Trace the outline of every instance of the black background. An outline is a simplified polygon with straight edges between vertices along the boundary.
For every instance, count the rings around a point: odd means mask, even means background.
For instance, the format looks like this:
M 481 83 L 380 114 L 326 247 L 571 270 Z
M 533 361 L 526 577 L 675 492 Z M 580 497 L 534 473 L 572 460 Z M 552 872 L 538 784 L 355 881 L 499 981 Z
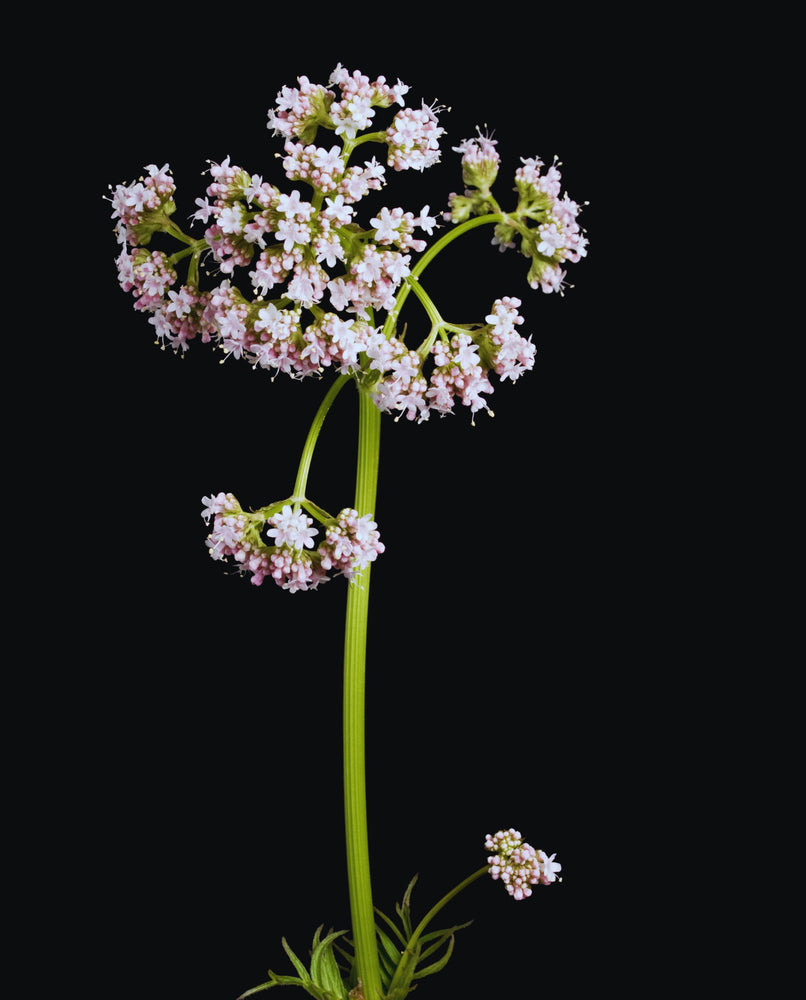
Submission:
M 590 238 L 589 258 L 570 266 L 565 297 L 530 290 L 523 257 L 492 248 L 487 230 L 472 232 L 428 269 L 426 286 L 446 319 L 478 322 L 498 296 L 516 295 L 538 350 L 536 368 L 515 384 L 498 385 L 490 401 L 496 417 L 462 412 L 421 425 L 384 420 L 377 518 L 386 551 L 373 569 L 368 661 L 368 790 L 375 903 L 390 912 L 415 871 L 420 877 L 413 903 L 418 914 L 485 861 L 484 834 L 509 825 L 562 862 L 564 880 L 518 904 L 492 881 L 477 882 L 444 913 L 448 923 L 475 922 L 460 933 L 449 968 L 420 987 L 421 997 L 512 995 L 576 996 L 603 977 L 615 954 L 603 941 L 632 934 L 633 915 L 613 917 L 605 898 L 616 875 L 608 844 L 631 845 L 615 804 L 627 769 L 613 712 L 633 679 L 633 595 L 618 574 L 624 542 L 624 467 L 642 460 L 624 434 L 630 407 L 618 353 L 632 337 L 622 259 L 624 205 L 612 179 L 623 167 L 622 131 L 640 96 L 596 28 L 559 27 L 552 42 L 518 15 L 498 37 L 485 27 L 439 31 L 425 19 L 400 18 L 372 34 L 327 24 L 315 29 L 267 12 L 264 27 L 235 12 L 226 24 L 155 14 L 148 24 L 108 26 L 110 46 L 87 52 L 87 76 L 70 101 L 81 108 L 81 129 L 65 128 L 61 142 L 80 146 L 85 201 L 72 249 L 83 261 L 73 300 L 82 319 L 64 350 L 64 423 L 55 427 L 58 481 L 79 492 L 68 542 L 84 567 L 63 589 L 66 614 L 59 641 L 79 652 L 69 675 L 54 684 L 72 719 L 65 755 L 50 762 L 47 780 L 70 829 L 69 842 L 55 838 L 56 868 L 90 908 L 81 928 L 93 953 L 84 982 L 91 994 L 231 1000 L 274 970 L 289 971 L 280 937 L 304 955 L 316 926 L 349 926 L 341 808 L 341 647 L 346 585 L 341 579 L 307 595 L 250 585 L 207 557 L 200 497 L 225 489 L 252 507 L 291 493 L 300 449 L 327 383 L 271 377 L 195 342 L 184 358 L 158 350 L 148 324 L 117 285 L 108 186 L 133 181 L 148 163 L 171 163 L 182 222 L 205 191 L 207 162 L 225 158 L 283 187 L 279 141 L 265 126 L 278 89 L 302 75 L 323 84 L 336 64 L 410 84 L 407 101 L 445 104 L 442 162 L 425 174 L 392 174 L 382 194 L 359 205 L 360 218 L 377 205 L 440 209 L 461 185 L 459 157 L 449 149 L 484 125 L 494 131 L 503 163 L 495 193 L 505 208 L 520 157 L 559 158 L 568 195 L 587 204 L 580 219 Z M 345 390 L 328 418 L 315 456 L 308 496 L 330 511 L 352 502 L 356 400 Z M 424 320 L 413 298 L 407 306 L 412 331 Z

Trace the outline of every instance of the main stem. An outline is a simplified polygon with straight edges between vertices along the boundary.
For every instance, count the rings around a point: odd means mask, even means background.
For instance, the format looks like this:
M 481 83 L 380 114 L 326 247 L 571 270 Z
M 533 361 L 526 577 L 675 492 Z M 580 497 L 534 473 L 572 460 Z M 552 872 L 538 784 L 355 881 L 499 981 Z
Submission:
M 370 578 L 370 565 L 357 572 L 348 587 L 344 656 L 343 728 L 344 801 L 347 862 L 352 928 L 357 976 L 362 982 L 364 1000 L 381 1000 L 382 988 L 377 948 L 370 871 L 366 792 L 365 751 L 365 677 Z M 377 491 L 380 445 L 381 412 L 365 391 L 359 389 L 359 423 L 355 505 L 359 516 L 374 513 Z

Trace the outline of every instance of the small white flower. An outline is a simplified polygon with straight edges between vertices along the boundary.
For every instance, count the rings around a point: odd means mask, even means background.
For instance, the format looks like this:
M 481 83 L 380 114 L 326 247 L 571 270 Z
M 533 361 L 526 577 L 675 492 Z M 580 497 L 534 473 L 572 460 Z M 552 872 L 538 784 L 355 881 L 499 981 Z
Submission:
M 313 537 L 317 534 L 316 529 L 311 528 L 313 521 L 301 511 L 294 512 L 290 505 L 286 504 L 280 513 L 273 516 L 268 520 L 274 527 L 265 533 L 275 539 L 275 544 L 279 546 L 289 546 L 294 549 L 313 548 Z
M 437 218 L 429 216 L 430 205 L 425 205 L 421 211 L 420 216 L 412 221 L 418 226 L 430 235 L 432 235 L 434 226 L 437 225 Z

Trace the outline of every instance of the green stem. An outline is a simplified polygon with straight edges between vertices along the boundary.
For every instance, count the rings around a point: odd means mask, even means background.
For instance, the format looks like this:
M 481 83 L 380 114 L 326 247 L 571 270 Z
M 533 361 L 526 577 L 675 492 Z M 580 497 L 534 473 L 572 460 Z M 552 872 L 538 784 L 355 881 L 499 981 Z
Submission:
M 314 418 L 303 448 L 293 493 L 294 498 L 300 501 L 305 498 L 308 478 L 314 450 L 317 440 L 326 416 L 333 402 L 345 383 L 352 376 L 345 374 L 336 379 L 325 396 Z
M 383 330 L 384 335 L 388 340 L 393 334 L 400 311 L 405 300 L 422 273 L 431 261 L 451 242 L 465 233 L 481 225 L 496 224 L 503 222 L 506 218 L 505 214 L 498 212 L 472 218 L 450 230 L 428 249 L 418 261 L 398 293 L 393 307 L 387 317 Z
M 417 926 L 407 944 L 410 949 L 417 941 L 429 923 L 446 904 L 468 886 L 489 872 L 490 866 L 486 863 L 484 866 L 465 879 L 451 890 L 439 901 L 430 909 Z
M 367 815 L 365 755 L 365 671 L 370 579 L 370 565 L 356 573 L 348 588 L 344 653 L 343 742 L 345 825 L 349 891 L 357 977 L 362 981 L 364 1000 L 382 1000 L 382 990 L 371 886 Z M 366 392 L 359 390 L 359 424 L 355 508 L 360 516 L 375 512 L 380 448 L 381 413 Z

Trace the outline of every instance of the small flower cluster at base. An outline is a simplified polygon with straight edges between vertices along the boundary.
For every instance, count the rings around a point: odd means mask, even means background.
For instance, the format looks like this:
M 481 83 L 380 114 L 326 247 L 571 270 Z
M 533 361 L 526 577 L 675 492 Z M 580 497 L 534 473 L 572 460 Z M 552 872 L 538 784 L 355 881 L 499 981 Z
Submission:
M 371 515 L 359 516 L 355 509 L 345 508 L 334 518 L 322 522 L 325 528 L 325 539 L 314 549 L 314 539 L 317 534 L 313 520 L 295 505 L 286 502 L 278 512 L 275 505 L 253 512 L 244 511 L 232 493 L 222 493 L 203 498 L 202 517 L 209 526 L 212 518 L 212 527 L 206 542 L 211 557 L 216 560 L 233 559 L 241 572 L 250 574 L 253 585 L 260 585 L 267 577 L 289 592 L 313 590 L 321 583 L 339 575 L 352 579 L 356 571 L 365 567 L 385 550 Z M 264 534 L 275 543 L 270 545 L 264 538 Z
M 532 895 L 531 886 L 539 884 L 548 885 L 557 880 L 557 874 L 563 866 L 554 861 L 556 854 L 548 856 L 541 850 L 536 850 L 523 840 L 520 832 L 512 828 L 498 831 L 494 836 L 487 834 L 484 847 L 492 853 L 488 856 L 489 871 L 492 878 L 503 882 L 509 895 L 519 901 Z

